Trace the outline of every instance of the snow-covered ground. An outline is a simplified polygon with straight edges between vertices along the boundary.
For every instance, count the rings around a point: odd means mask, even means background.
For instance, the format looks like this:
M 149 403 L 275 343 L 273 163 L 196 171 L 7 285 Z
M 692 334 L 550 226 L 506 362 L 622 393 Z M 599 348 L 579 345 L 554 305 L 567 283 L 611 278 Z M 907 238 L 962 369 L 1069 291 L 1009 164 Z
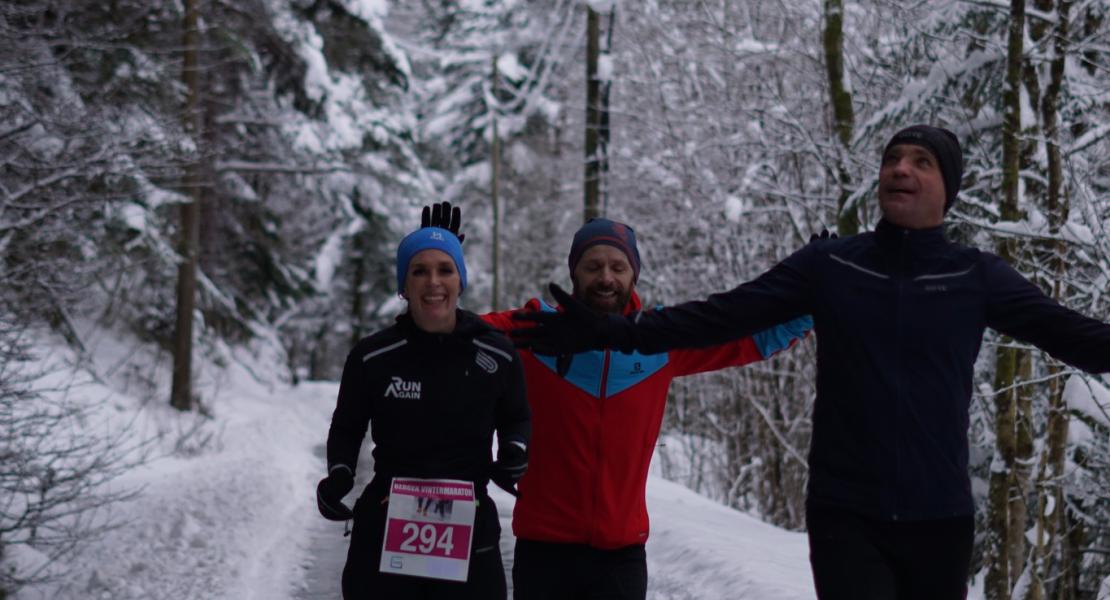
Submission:
M 280 365 L 264 356 L 245 356 L 225 348 L 215 361 L 211 355 L 199 361 L 197 391 L 209 416 L 179 413 L 168 406 L 168 361 L 135 344 L 128 345 L 105 337 L 86 341 L 94 368 L 75 372 L 70 364 L 78 358 L 60 346 L 40 364 L 71 401 L 96 405 L 91 426 L 144 440 L 147 462 L 111 483 L 115 490 L 139 490 L 136 498 L 114 505 L 111 513 L 98 515 L 117 526 L 52 570 L 65 575 L 54 582 L 25 589 L 15 597 L 21 600 L 73 598 L 136 599 L 186 598 L 285 599 L 301 580 L 308 541 L 304 536 L 316 519 L 314 485 L 320 471 L 329 413 L 327 406 L 335 396 L 335 384 L 304 384 L 294 388 L 275 382 Z M 17 562 L 32 563 L 37 557 L 22 548 L 11 548 Z
M 160 383 L 140 393 L 111 365 L 135 359 L 110 343 L 95 354 L 99 371 L 114 375 L 88 381 L 71 390 L 109 407 L 108 414 L 127 415 L 137 433 L 160 433 L 159 444 L 185 449 L 154 459 L 116 482 L 117 486 L 143 489 L 138 497 L 117 506 L 114 515 L 121 525 L 67 562 L 67 577 L 55 583 L 23 590 L 17 600 L 81 598 L 126 599 L 297 599 L 335 597 L 346 544 L 341 525 L 323 521 L 315 511 L 314 486 L 324 471 L 324 442 L 337 388 L 335 383 L 304 383 L 294 388 L 277 382 L 277 369 L 265 369 L 266 358 L 237 356 L 229 350 L 220 369 L 205 363 L 198 387 L 213 418 L 198 422 L 194 415 L 182 415 L 164 406 L 166 395 Z M 677 484 L 653 477 L 647 491 L 653 530 L 648 545 L 650 599 L 715 599 L 806 600 L 814 598 L 804 534 L 784 531 L 706 499 Z M 493 488 L 505 525 L 504 553 L 511 558 L 511 497 Z

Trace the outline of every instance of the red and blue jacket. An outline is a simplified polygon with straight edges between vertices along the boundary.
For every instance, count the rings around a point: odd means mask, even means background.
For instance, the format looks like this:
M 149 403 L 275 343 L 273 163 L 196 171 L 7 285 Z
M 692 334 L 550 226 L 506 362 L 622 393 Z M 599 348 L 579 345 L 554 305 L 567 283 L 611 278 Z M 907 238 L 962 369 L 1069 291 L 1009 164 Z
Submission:
M 803 317 L 744 339 L 706 348 L 674 350 L 657 354 L 623 353 L 613 350 L 576 353 L 565 377 L 557 375 L 554 356 L 539 355 L 520 349 L 532 415 L 533 434 L 529 451 L 529 467 L 518 487 L 520 494 L 513 513 L 513 533 L 519 538 L 550 542 L 583 544 L 607 550 L 646 542 L 649 528 L 645 491 L 649 465 L 661 427 L 669 386 L 672 378 L 760 361 L 802 339 L 813 326 L 810 317 Z M 481 316 L 492 327 L 505 331 L 529 325 L 512 319 L 513 310 Z M 537 299 L 531 299 L 521 310 L 557 310 Z M 642 309 L 639 298 L 634 291 L 624 314 L 632 314 Z

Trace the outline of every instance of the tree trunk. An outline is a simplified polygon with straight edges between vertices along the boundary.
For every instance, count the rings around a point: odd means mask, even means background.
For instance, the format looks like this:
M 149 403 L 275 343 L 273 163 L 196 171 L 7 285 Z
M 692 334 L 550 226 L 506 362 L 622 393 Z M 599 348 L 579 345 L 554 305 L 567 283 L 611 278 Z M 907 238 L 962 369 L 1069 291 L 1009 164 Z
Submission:
M 327 379 L 332 376 L 328 371 L 328 367 L 330 363 L 330 350 L 328 340 L 328 334 L 332 332 L 328 323 L 324 321 L 316 331 L 313 337 L 311 349 L 309 353 L 308 379 L 314 381 L 319 381 Z
M 196 276 L 198 244 L 198 208 L 203 196 L 203 180 L 201 162 L 202 117 L 200 109 L 200 88 L 198 58 L 198 48 L 200 41 L 198 26 L 198 0 L 184 0 L 184 49 L 182 79 L 187 92 L 187 99 L 184 117 L 185 130 L 193 139 L 197 146 L 195 159 L 186 167 L 185 188 L 193 200 L 181 206 L 181 227 L 179 245 L 180 262 L 178 272 L 176 317 L 174 341 L 174 364 L 170 405 L 180 410 L 191 410 L 193 403 L 191 384 L 191 361 L 193 334 L 193 315 L 195 308 Z
M 1032 397 L 1033 387 L 1022 383 L 1032 380 L 1032 354 L 1028 351 L 1020 350 L 1015 353 L 1016 366 L 1014 395 L 1015 405 L 1015 420 L 1014 455 L 1013 466 L 1010 472 L 1009 493 L 1009 549 L 1011 586 L 1014 586 L 1023 572 L 1026 561 L 1026 541 L 1025 534 L 1028 522 L 1028 500 L 1034 449 L 1032 407 Z
M 1069 416 L 1063 396 L 1064 385 L 1060 375 L 1062 369 L 1055 364 L 1050 367 L 1049 401 L 1045 447 L 1041 455 L 1036 486 L 1037 491 L 1036 536 L 1031 568 L 1033 579 L 1025 600 L 1043 600 L 1045 596 L 1045 581 L 1053 575 L 1047 571 L 1053 563 L 1066 570 L 1072 566 L 1060 560 L 1062 554 L 1058 537 L 1064 523 L 1065 506 L 1062 483 L 1064 475 Z M 1066 221 L 1069 206 L 1065 196 L 1059 135 L 1058 103 L 1063 85 L 1065 60 L 1067 54 L 1071 0 L 1055 0 L 1056 20 L 1048 84 L 1042 99 L 1041 111 L 1046 149 L 1048 182 L 1046 208 L 1052 237 L 1058 237 L 1059 230 Z M 1065 247 L 1062 241 L 1050 242 L 1054 278 L 1051 295 L 1059 302 L 1063 296 L 1065 265 Z M 1054 0 L 1036 0 L 1038 10 L 1050 13 L 1053 8 Z
M 351 291 L 351 299 L 348 316 L 349 332 L 349 347 L 353 347 L 369 332 L 367 310 L 372 283 L 369 281 L 372 269 L 370 260 L 373 253 L 375 224 L 376 216 L 369 202 L 363 202 L 359 187 L 353 185 L 350 198 L 351 208 L 361 221 L 363 226 L 352 235 L 349 260 L 354 264 L 348 284 Z M 402 289 L 397 293 L 403 293 Z
M 584 221 L 600 216 L 599 171 L 599 132 L 601 128 L 600 83 L 598 77 L 599 41 L 599 15 L 591 8 L 587 8 L 587 78 L 586 83 L 587 91 L 585 151 L 584 204 Z
M 994 395 L 996 448 L 990 471 L 988 501 L 987 534 L 986 538 L 988 567 L 984 590 L 987 600 L 1010 600 L 1010 564 L 1008 535 L 1009 531 L 1009 478 L 1014 452 L 1014 405 L 1011 386 L 1015 377 L 1015 355 L 1009 348 L 1000 347 L 996 361 L 994 386 L 996 390 L 1006 389 Z
M 348 345 L 352 348 L 358 344 L 365 332 L 363 325 L 365 317 L 367 300 L 363 285 L 367 285 L 368 274 L 367 263 L 369 254 L 370 234 L 369 229 L 371 225 L 364 216 L 364 228 L 355 233 L 351 241 L 352 250 L 350 259 L 354 262 L 349 284 L 351 291 L 349 321 L 350 332 Z M 356 186 L 352 194 L 352 205 L 359 206 L 360 195 Z
M 499 311 L 500 283 L 500 213 L 498 189 L 500 177 L 501 145 L 498 129 L 498 108 L 496 104 L 490 107 L 492 124 L 490 189 L 492 216 L 492 276 L 491 311 Z M 497 101 L 497 95 L 499 76 L 497 62 L 498 58 L 495 54 L 492 60 L 492 97 Z
M 1024 557 L 1024 536 L 1013 530 L 1014 520 L 1021 520 L 1021 514 L 1012 515 L 1011 511 L 1019 508 L 1011 499 L 1014 494 L 1019 502 L 1023 500 L 1019 486 L 1015 486 L 1017 473 L 1015 464 L 1019 452 L 1018 415 L 1019 407 L 1015 384 L 1024 361 L 1016 350 L 1005 346 L 1013 341 L 1003 337 L 997 353 L 994 387 L 996 453 L 990 476 L 987 552 L 986 558 L 988 566 L 985 584 L 985 595 L 988 600 L 1010 600 L 1014 582 L 1021 572 L 1012 565 L 1020 565 Z M 1014 221 L 1020 218 L 1018 203 L 1019 195 L 1021 114 L 1020 92 L 1022 78 L 1025 0 L 1011 0 L 1011 15 L 1008 42 L 1006 83 L 1003 100 L 1003 143 L 1002 174 L 1003 200 L 1000 210 L 1002 220 Z M 1016 255 L 1013 240 L 1003 239 L 998 242 L 998 254 L 1012 263 Z
M 848 155 L 854 128 L 854 114 L 851 94 L 845 82 L 843 51 L 843 0 L 825 0 L 824 5 L 825 27 L 823 33 L 823 40 L 826 70 L 829 82 L 830 102 L 833 110 L 834 128 L 838 144 L 836 155 L 836 167 L 839 190 L 837 202 L 838 211 L 837 228 L 840 235 L 852 235 L 858 233 L 859 226 L 858 209 L 854 206 L 846 206 L 850 193 L 851 178 L 845 160 Z

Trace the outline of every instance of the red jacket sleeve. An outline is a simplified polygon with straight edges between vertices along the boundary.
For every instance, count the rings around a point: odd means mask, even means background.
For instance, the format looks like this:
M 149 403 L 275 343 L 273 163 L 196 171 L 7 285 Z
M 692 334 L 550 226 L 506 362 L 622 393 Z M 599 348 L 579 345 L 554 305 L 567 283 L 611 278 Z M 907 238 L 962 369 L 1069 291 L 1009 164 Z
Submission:
M 504 332 L 508 332 L 519 327 L 522 322 L 513 320 L 511 315 L 520 309 L 498 312 L 493 312 L 480 315 L 480 318 L 487 324 L 499 331 Z
M 504 333 L 517 329 L 531 327 L 535 325 L 527 321 L 517 321 L 512 318 L 512 314 L 522 311 L 539 311 L 543 307 L 538 299 L 533 298 L 526 303 L 523 307 L 506 311 L 493 312 L 480 315 L 480 318 L 487 324 L 495 329 Z
M 670 350 L 669 362 L 676 376 L 680 376 L 716 370 L 734 366 L 741 366 L 764 359 L 753 336 L 706 348 L 691 348 Z M 532 299 L 523 308 L 483 314 L 481 318 L 490 326 L 502 332 L 508 332 L 515 329 L 532 326 L 529 322 L 513 320 L 511 315 L 522 310 L 538 311 L 542 308 L 538 300 Z
M 749 336 L 736 341 L 706 348 L 676 349 L 670 351 L 669 358 L 673 369 L 678 376 L 717 370 L 733 366 L 739 366 L 762 360 L 763 357 L 759 351 L 753 338 Z

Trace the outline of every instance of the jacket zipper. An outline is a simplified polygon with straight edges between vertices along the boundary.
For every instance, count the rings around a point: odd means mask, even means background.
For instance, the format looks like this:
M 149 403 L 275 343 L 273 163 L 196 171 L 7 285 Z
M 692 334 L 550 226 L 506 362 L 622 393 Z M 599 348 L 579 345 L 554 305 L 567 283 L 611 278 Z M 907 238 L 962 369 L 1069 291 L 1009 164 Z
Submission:
M 604 353 L 603 366 L 598 397 L 599 425 L 595 437 L 596 459 L 594 473 L 592 523 L 600 523 L 597 514 L 601 494 L 602 450 L 602 443 L 604 435 L 604 418 L 608 370 L 610 366 L 610 350 L 606 349 Z M 597 545 L 598 526 L 596 524 L 591 530 L 592 545 Z
M 895 471 L 894 475 L 892 517 L 896 522 L 899 518 L 901 469 L 901 452 L 897 444 L 901 434 L 900 427 L 905 400 L 904 383 L 901 376 L 904 372 L 903 339 L 904 286 L 908 273 L 906 257 L 910 231 L 903 231 L 898 258 L 898 270 L 895 325 L 896 323 L 895 337 L 897 365 L 894 372 L 898 374 L 897 381 L 897 390 L 893 428 L 895 432 L 893 439 L 894 443 Z

